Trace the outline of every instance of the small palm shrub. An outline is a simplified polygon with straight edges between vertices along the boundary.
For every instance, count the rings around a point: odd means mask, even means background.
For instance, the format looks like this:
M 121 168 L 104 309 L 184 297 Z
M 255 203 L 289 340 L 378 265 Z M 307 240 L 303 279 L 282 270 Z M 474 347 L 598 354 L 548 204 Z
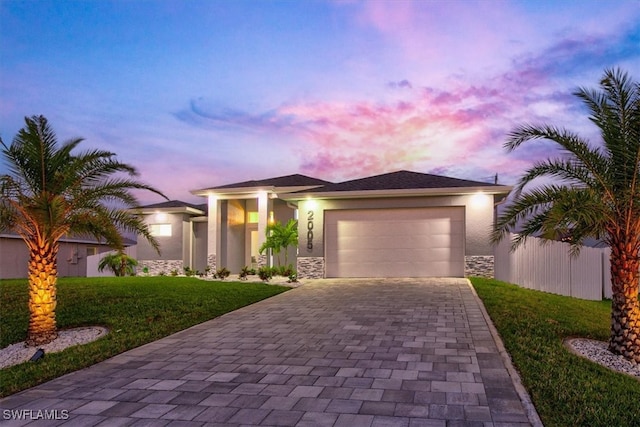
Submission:
M 135 274 L 135 268 L 138 264 L 137 260 L 120 251 L 113 253 L 110 253 L 104 256 L 100 261 L 98 267 L 98 271 L 101 272 L 108 268 L 116 276 L 120 277 Z
M 250 270 L 248 266 L 244 266 L 240 271 L 239 276 L 240 280 L 247 280 L 247 276 L 250 274 Z
M 216 271 L 215 277 L 221 280 L 223 280 L 229 276 L 230 275 L 230 271 L 225 267 L 218 269 Z
M 269 267 L 263 266 L 265 267 L 261 267 L 258 271 L 258 275 L 261 280 L 265 281 L 265 282 L 270 280 L 273 276 L 273 269 Z

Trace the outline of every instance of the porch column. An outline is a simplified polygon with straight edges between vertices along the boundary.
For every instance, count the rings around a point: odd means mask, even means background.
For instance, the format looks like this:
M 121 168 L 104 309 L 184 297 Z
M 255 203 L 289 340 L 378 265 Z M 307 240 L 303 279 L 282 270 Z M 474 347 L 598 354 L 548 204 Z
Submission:
M 218 237 L 218 227 L 220 223 L 219 201 L 215 195 L 209 195 L 208 198 L 207 241 L 207 264 L 215 271 L 217 267 Z
M 268 193 L 264 191 L 258 192 L 258 247 L 262 246 L 262 245 L 266 240 L 266 232 L 268 224 L 269 218 L 269 204 Z M 264 253 L 259 256 L 258 263 L 259 267 L 268 265 L 267 257 L 268 253 Z

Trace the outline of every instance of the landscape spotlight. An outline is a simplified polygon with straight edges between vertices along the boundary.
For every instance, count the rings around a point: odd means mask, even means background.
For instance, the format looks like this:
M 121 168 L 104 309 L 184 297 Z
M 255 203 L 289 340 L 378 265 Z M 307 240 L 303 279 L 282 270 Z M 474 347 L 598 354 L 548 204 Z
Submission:
M 34 362 L 39 360 L 43 358 L 45 354 L 45 353 L 44 349 L 40 348 L 39 348 L 30 359 L 30 361 Z

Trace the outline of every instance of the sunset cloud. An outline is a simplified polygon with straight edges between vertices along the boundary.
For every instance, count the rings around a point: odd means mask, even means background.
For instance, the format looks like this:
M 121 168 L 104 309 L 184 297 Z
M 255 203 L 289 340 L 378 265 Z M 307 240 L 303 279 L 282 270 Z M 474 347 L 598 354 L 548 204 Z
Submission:
M 574 88 L 562 87 L 557 81 L 559 76 L 566 80 L 569 65 L 575 63 L 575 57 L 601 55 L 612 56 L 605 39 L 587 40 L 562 39 L 536 56 L 530 55 L 516 60 L 510 70 L 479 80 L 451 79 L 448 85 L 440 87 L 423 86 L 405 79 L 390 81 L 385 87 L 392 95 L 382 96 L 379 100 L 359 99 L 348 101 L 291 101 L 267 111 L 250 113 L 230 108 L 209 108 L 204 102 L 192 101 L 190 110 L 177 115 L 193 124 L 258 132 L 276 133 L 290 142 L 286 146 L 298 158 L 300 170 L 304 173 L 329 179 L 344 179 L 402 169 L 414 169 L 422 171 L 455 171 L 458 176 L 475 179 L 492 176 L 499 172 L 506 180 L 514 180 L 531 161 L 547 156 L 552 146 L 547 143 L 532 144 L 523 148 L 506 160 L 502 146 L 509 131 L 521 123 L 573 123 L 576 115 L 584 113 L 575 106 L 579 103 L 571 94 Z M 627 36 L 628 43 L 634 39 Z

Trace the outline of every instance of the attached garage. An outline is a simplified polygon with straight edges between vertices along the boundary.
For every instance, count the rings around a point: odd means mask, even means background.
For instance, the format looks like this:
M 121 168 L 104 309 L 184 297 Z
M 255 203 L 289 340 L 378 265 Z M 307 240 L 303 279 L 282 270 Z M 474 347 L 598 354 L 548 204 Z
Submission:
M 395 277 L 464 276 L 465 260 L 465 208 L 461 207 L 450 207 L 327 210 L 324 212 L 326 277 Z

